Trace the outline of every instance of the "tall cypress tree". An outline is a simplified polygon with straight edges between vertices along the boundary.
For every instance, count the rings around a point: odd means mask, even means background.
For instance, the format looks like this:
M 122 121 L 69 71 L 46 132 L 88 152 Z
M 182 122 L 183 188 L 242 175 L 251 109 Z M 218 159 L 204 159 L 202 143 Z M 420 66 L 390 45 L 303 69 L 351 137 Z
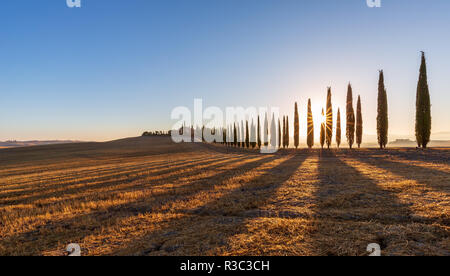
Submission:
M 378 94 L 377 121 L 377 132 L 378 142 L 380 149 L 385 148 L 388 142 L 388 110 L 387 95 L 386 90 L 384 84 L 384 75 L 382 69 L 379 74 Z
M 278 117 L 278 148 L 281 148 L 281 129 L 280 120 Z
M 307 144 L 309 148 L 312 148 L 314 144 L 314 125 L 312 112 L 311 107 L 311 101 L 312 100 L 308 99 L 308 104 L 307 123 Z
M 289 125 L 288 116 L 286 116 L 286 147 L 289 148 L 290 137 L 289 136 Z
M 261 134 L 260 121 L 260 117 L 258 114 L 257 123 L 257 140 L 258 148 L 261 148 Z
M 269 132 L 268 117 L 266 112 L 265 114 L 264 127 L 263 131 L 263 135 L 264 145 L 267 146 L 268 146 L 269 141 L 268 138 Z
M 223 132 L 225 133 L 225 138 L 224 136 L 225 140 L 224 138 L 223 143 L 224 144 L 228 146 L 229 146 L 229 140 L 231 136 L 230 135 L 230 127 L 228 126 L 225 127 L 227 128 L 223 128 Z
M 204 134 L 205 130 L 205 126 L 203 124 L 202 129 L 202 142 L 205 142 Z
M 323 148 L 325 143 L 326 129 L 325 123 L 324 120 L 321 124 L 320 135 L 320 143 L 322 150 Z M 322 118 L 324 118 L 324 111 L 322 108 Z
M 233 143 L 236 148 L 237 145 L 237 134 L 236 123 L 233 123 Z
M 339 148 L 341 143 L 341 123 L 340 110 L 338 107 L 337 118 L 336 134 L 336 138 L 337 148 Z
M 296 101 L 295 103 L 294 120 L 294 145 L 296 149 L 298 148 L 299 144 L 299 121 L 298 106 Z
M 359 149 L 362 143 L 363 124 L 362 117 L 361 102 L 360 95 L 358 95 L 357 106 L 356 125 L 356 142 L 358 146 Z
M 222 129 L 223 139 L 222 144 L 226 144 L 227 135 L 226 134 L 226 129 L 224 128 Z
M 240 142 L 239 144 L 240 138 L 240 131 L 239 122 L 237 122 L 236 124 L 235 122 L 236 130 L 236 138 L 235 143 L 236 147 L 240 147 Z
M 416 102 L 416 115 L 415 130 L 416 140 L 419 148 L 420 147 L 426 148 L 430 140 L 431 130 L 431 107 L 429 89 L 427 79 L 427 74 L 425 54 L 426 53 L 422 52 L 420 71 L 418 83 L 417 87 Z
M 241 123 L 237 122 L 237 147 L 241 147 L 241 129 L 240 124 Z
M 246 130 L 245 128 L 246 133 L 245 138 L 245 147 L 248 148 L 250 147 L 249 129 L 248 119 L 247 121 L 246 119 L 246 128 L 245 126 Z
M 256 127 L 254 123 L 253 118 L 252 119 L 251 126 L 251 130 L 250 143 L 252 148 L 255 148 L 256 146 L 256 131 L 255 127 Z
M 352 88 L 350 83 L 348 86 L 347 96 L 346 107 L 346 133 L 347 141 L 351 150 L 352 147 L 354 142 L 355 126 L 355 116 L 353 107 L 353 103 Z
M 330 148 L 332 141 L 333 121 L 333 114 L 331 98 L 331 87 L 328 87 L 327 95 L 326 110 L 326 142 L 328 149 Z

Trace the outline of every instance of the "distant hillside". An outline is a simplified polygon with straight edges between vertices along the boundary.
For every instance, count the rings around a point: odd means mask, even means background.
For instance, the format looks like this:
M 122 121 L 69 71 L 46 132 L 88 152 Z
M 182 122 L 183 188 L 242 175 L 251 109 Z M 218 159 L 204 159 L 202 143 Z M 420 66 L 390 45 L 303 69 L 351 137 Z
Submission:
M 21 147 L 34 146 L 45 145 L 60 144 L 75 143 L 80 141 L 64 140 L 50 140 L 48 141 L 9 141 L 1 142 L 0 140 L 0 148 L 8 148 Z
M 389 146 L 394 147 L 416 147 L 417 145 L 418 144 L 414 141 L 409 139 L 398 139 L 394 141 L 389 143 Z M 450 147 L 450 140 L 432 140 L 428 146 L 431 147 Z

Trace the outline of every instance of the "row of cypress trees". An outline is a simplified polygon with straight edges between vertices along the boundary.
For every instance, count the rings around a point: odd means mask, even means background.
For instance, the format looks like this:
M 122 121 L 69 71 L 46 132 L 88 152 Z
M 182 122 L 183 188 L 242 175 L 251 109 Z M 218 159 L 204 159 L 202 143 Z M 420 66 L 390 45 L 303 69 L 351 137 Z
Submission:
M 271 135 L 269 140 L 269 124 L 267 114 L 266 114 L 264 119 L 263 132 L 261 132 L 261 123 L 260 116 L 257 117 L 257 121 L 258 122 L 254 123 L 252 118 L 250 125 L 248 120 L 229 126 L 225 129 L 222 129 L 222 143 L 228 146 L 232 146 L 246 148 L 261 148 L 262 145 L 267 146 L 271 143 L 272 145 L 280 147 L 281 132 L 280 120 L 278 120 L 278 134 L 275 120 L 275 116 L 273 116 L 271 121 L 270 130 Z M 276 144 L 276 137 L 278 137 L 278 144 Z M 214 128 L 212 132 L 214 135 Z
M 355 131 L 356 133 L 356 142 L 359 148 L 362 143 L 363 124 L 362 117 L 361 99 L 358 95 L 356 122 L 356 132 L 355 129 L 355 115 L 353 107 L 353 96 L 351 84 L 348 85 L 346 108 L 346 136 L 349 147 L 352 148 L 355 141 Z M 322 148 L 326 145 L 328 149 L 331 147 L 333 135 L 333 116 L 332 97 L 331 88 L 329 87 L 327 91 L 326 111 L 322 110 L 322 117 L 325 117 L 325 121 L 321 123 L 320 134 L 320 139 L 319 141 Z M 307 144 L 310 149 L 314 146 L 314 125 L 311 107 L 311 99 L 308 100 L 307 129 Z M 340 147 L 342 139 L 341 120 L 341 115 L 339 107 L 337 111 L 336 132 L 336 143 L 338 148 Z
M 416 97 L 416 114 L 415 133 L 418 146 L 426 148 L 430 140 L 431 128 L 431 110 L 429 90 L 427 80 L 426 60 L 424 52 L 422 52 L 420 71 Z M 351 84 L 349 84 L 347 91 L 345 116 L 346 122 L 346 137 L 348 145 L 351 149 L 356 142 L 359 149 L 362 143 L 363 129 L 362 109 L 360 96 L 358 96 L 356 107 L 356 117 L 353 105 L 353 93 Z M 384 82 L 384 73 L 382 69 L 379 72 L 378 93 L 377 110 L 377 136 L 378 144 L 381 149 L 386 147 L 388 143 L 388 111 L 387 94 Z M 255 126 L 252 121 L 250 128 L 247 120 L 245 123 L 245 131 L 242 124 L 242 133 L 246 133 L 244 142 L 238 142 L 239 127 L 234 124 L 233 128 L 228 131 L 224 130 L 224 141 L 227 141 L 226 137 L 227 133 L 233 133 L 232 142 L 225 142 L 225 144 L 250 148 L 261 147 L 262 143 L 261 138 L 260 116 L 259 115 Z M 327 149 L 332 145 L 333 131 L 333 112 L 331 88 L 329 86 L 327 90 L 326 111 L 322 110 L 322 116 L 326 118 L 320 127 L 320 144 L 323 149 L 326 143 Z M 271 137 L 278 137 L 278 147 L 283 148 L 289 147 L 289 120 L 288 116 L 283 116 L 283 127 L 278 118 L 278 133 L 276 133 L 275 118 L 272 118 L 271 131 Z M 309 99 L 307 110 L 307 146 L 311 149 L 314 145 L 314 125 L 311 107 L 311 99 Z M 300 140 L 299 127 L 299 120 L 298 105 L 295 101 L 294 112 L 294 147 L 298 149 Z M 338 149 L 341 144 L 341 115 L 339 107 L 337 111 L 336 134 L 336 142 Z M 264 145 L 268 146 L 269 127 L 266 113 L 264 124 L 264 128 L 263 137 Z
M 425 53 L 422 50 L 421 55 L 421 63 L 416 95 L 416 107 L 415 132 L 416 140 L 418 147 L 426 148 L 430 141 L 431 131 L 431 104 L 428 84 Z M 388 112 L 387 95 L 384 83 L 384 75 L 382 69 L 379 76 L 378 93 L 377 126 L 377 131 L 378 143 L 380 148 L 385 148 L 388 142 Z

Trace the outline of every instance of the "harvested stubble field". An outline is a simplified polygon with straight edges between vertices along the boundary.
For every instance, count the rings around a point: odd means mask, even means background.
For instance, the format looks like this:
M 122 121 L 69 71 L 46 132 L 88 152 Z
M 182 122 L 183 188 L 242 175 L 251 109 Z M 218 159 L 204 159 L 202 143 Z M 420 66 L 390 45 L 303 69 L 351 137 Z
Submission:
M 450 255 L 450 149 L 431 149 L 423 151 L 412 149 L 378 150 L 374 149 L 348 150 L 282 150 L 272 155 L 262 155 L 254 151 L 230 149 L 218 145 L 190 144 L 173 144 L 166 137 L 142 137 L 103 143 L 86 143 L 32 147 L 0 150 L 0 255 L 62 255 L 67 244 L 74 242 L 81 244 L 83 255 L 367 255 L 366 248 L 369 243 L 380 243 L 383 255 Z

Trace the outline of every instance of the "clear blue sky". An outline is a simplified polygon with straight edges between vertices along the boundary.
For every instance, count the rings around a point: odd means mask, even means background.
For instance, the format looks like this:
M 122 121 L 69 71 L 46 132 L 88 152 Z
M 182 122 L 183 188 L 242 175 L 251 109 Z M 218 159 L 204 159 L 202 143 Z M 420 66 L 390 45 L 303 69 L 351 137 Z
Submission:
M 376 101 L 378 70 L 384 68 L 389 105 L 391 134 L 412 135 L 414 130 L 414 104 L 421 50 L 426 50 L 432 103 L 433 133 L 450 131 L 450 90 L 450 0 L 382 0 L 382 8 L 368 8 L 365 0 L 206 0 L 82 0 L 82 8 L 68 9 L 65 0 L 3 0 L 0 11 L 0 140 L 59 139 L 104 140 L 138 135 L 145 130 L 168 129 L 175 122 L 170 120 L 171 109 L 180 105 L 192 107 L 194 98 L 203 98 L 205 105 L 226 106 L 278 106 L 292 117 L 293 101 L 298 101 L 302 118 L 306 112 L 307 99 L 311 97 L 315 111 L 325 104 L 327 86 L 332 86 L 334 106 L 344 108 L 347 82 L 352 81 L 355 95 L 362 94 L 365 133 L 375 134 Z

